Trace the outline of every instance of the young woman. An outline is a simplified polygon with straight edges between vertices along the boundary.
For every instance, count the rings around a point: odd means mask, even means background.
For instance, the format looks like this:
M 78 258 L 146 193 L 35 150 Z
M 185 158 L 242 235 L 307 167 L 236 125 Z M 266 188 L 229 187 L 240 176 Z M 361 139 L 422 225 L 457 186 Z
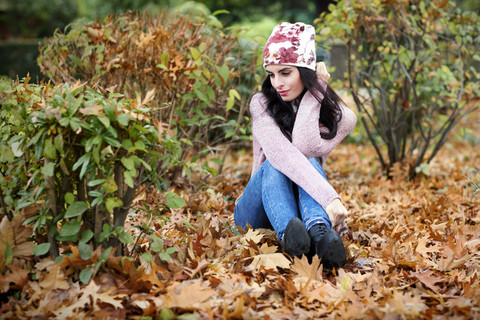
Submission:
M 251 178 L 243 194 L 237 201 L 234 216 L 236 224 L 245 229 L 249 225 L 254 228 L 273 228 L 287 253 L 292 257 L 306 255 L 310 258 L 316 253 L 327 268 L 344 266 L 346 255 L 342 239 L 337 232 L 346 227 L 344 220 L 348 213 L 335 190 L 327 181 L 323 167 L 326 157 L 353 128 L 356 122 L 356 115 L 343 105 L 339 97 L 316 72 L 315 33 L 313 26 L 297 23 L 281 23 L 275 27 L 264 49 L 264 65 L 267 75 L 262 87 L 262 91 L 253 96 L 250 103 L 250 112 L 252 119 L 253 145 L 254 157 Z

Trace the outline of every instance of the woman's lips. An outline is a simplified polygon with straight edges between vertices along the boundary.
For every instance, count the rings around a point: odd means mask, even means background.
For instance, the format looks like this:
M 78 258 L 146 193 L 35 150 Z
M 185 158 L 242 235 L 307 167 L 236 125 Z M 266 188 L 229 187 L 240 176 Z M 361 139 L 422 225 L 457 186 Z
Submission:
M 289 92 L 289 90 L 285 90 L 281 91 L 278 91 L 278 93 L 282 96 L 284 96 L 288 94 Z

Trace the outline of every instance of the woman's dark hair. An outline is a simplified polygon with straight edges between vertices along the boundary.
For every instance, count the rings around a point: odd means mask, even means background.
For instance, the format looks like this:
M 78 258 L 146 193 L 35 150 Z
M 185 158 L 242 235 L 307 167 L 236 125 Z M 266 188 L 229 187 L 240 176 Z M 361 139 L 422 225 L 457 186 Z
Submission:
M 317 79 L 315 71 L 302 67 L 297 67 L 299 71 L 301 79 L 306 89 L 302 94 L 300 99 L 307 90 L 321 103 L 319 123 L 329 129 L 329 133 L 321 132 L 321 137 L 325 139 L 331 139 L 336 136 L 338 123 L 341 119 L 342 115 L 340 107 L 341 99 L 328 84 L 325 92 Z M 262 92 L 267 99 L 267 110 L 276 122 L 285 136 L 291 140 L 291 136 L 295 119 L 294 111 L 289 102 L 285 102 L 273 87 L 269 77 L 267 76 L 262 85 Z M 324 97 L 322 100 L 319 93 Z

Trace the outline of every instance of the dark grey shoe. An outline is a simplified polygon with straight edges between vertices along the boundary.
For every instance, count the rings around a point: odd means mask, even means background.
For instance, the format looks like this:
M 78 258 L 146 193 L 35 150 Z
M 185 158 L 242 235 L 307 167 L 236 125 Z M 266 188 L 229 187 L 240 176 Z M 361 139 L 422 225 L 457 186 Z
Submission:
M 286 253 L 292 258 L 296 257 L 300 258 L 304 255 L 308 254 L 310 250 L 310 244 L 311 242 L 310 237 L 303 223 L 299 218 L 295 217 L 290 220 L 287 226 L 284 234 L 283 243 L 283 247 Z
M 311 250 L 309 256 L 312 257 L 316 254 L 320 259 L 325 268 L 334 268 L 344 267 L 346 260 L 346 253 L 342 239 L 338 233 L 334 230 L 329 228 L 324 224 L 317 224 L 312 226 L 308 232 L 311 239 L 311 244 L 310 246 Z

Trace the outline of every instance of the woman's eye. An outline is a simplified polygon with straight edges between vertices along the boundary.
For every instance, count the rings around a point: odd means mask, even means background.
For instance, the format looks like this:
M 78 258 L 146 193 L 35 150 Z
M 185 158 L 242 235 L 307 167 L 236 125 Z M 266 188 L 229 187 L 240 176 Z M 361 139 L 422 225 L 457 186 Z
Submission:
M 281 75 L 287 76 L 291 73 L 289 72 L 288 73 L 284 73 Z

